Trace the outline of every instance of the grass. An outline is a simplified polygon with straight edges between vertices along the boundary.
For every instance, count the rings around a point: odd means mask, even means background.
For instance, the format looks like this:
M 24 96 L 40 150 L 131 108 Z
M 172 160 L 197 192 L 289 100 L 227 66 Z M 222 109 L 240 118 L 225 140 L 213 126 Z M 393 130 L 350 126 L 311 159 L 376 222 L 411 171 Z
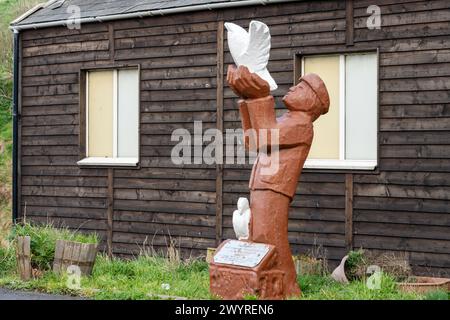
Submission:
M 13 289 L 36 290 L 48 293 L 77 295 L 94 299 L 131 299 L 135 300 L 158 299 L 159 295 L 185 297 L 192 299 L 214 299 L 209 292 L 209 277 L 208 266 L 204 261 L 196 260 L 174 263 L 162 256 L 143 256 L 131 261 L 127 261 L 116 259 L 111 260 L 102 255 L 97 258 L 92 277 L 82 277 L 80 290 L 73 290 L 66 288 L 67 276 L 58 276 L 50 272 L 45 273 L 43 277 L 27 282 L 20 281 L 15 275 L 11 275 L 0 277 L 0 285 Z M 443 299 L 446 294 L 440 293 L 425 297 L 421 295 L 400 292 L 396 289 L 395 280 L 384 274 L 380 290 L 369 290 L 363 281 L 354 281 L 347 285 L 340 284 L 335 282 L 327 276 L 305 276 L 299 277 L 299 282 L 303 292 L 301 300 L 398 300 Z M 169 288 L 165 289 L 163 284 L 168 284 Z
M 381 279 L 381 285 L 379 290 L 372 290 L 367 287 L 364 280 L 358 280 L 352 281 L 348 284 L 341 284 L 336 282 L 329 277 L 325 276 L 318 276 L 314 275 L 310 276 L 303 276 L 298 280 L 303 291 L 303 295 L 302 299 L 313 300 L 415 300 L 424 299 L 423 295 L 411 293 L 404 293 L 398 290 L 397 289 L 395 281 L 392 277 L 386 274 L 382 274 Z
M 172 264 L 166 257 L 142 256 L 135 260 L 127 261 L 116 259 L 110 259 L 102 255 L 97 258 L 92 277 L 82 277 L 80 290 L 72 290 L 67 288 L 67 276 L 58 276 L 50 272 L 45 273 L 43 277 L 27 282 L 20 281 L 16 275 L 0 276 L 0 285 L 13 289 L 34 290 L 56 294 L 70 294 L 95 299 L 130 299 L 135 300 L 158 299 L 160 295 L 169 296 L 187 297 L 191 299 L 214 299 L 209 292 L 209 277 L 208 266 L 204 261 L 192 260 Z M 380 290 L 369 290 L 363 281 L 354 281 L 347 285 L 340 284 L 335 282 L 327 276 L 305 276 L 299 277 L 299 282 L 303 292 L 301 300 L 404 300 L 433 299 L 442 299 L 446 297 L 445 293 L 438 293 L 425 297 L 421 295 L 400 292 L 396 289 L 395 280 L 384 274 Z M 168 284 L 169 288 L 165 289 L 163 284 Z
M 11 225 L 11 190 L 12 176 L 11 178 L 12 166 L 11 162 L 12 156 L 12 114 L 11 110 L 12 98 L 12 83 L 13 37 L 12 33 L 8 28 L 10 22 L 43 0 L 0 0 L 0 246 L 5 246 L 7 242 L 5 238 Z
M 442 290 L 436 290 L 438 291 L 433 291 L 426 294 L 425 296 L 425 300 L 450 300 L 450 292 L 446 292 Z
M 158 299 L 170 297 L 185 297 L 189 299 L 216 299 L 209 293 L 209 274 L 208 265 L 205 261 L 197 259 L 181 260 L 177 255 L 171 254 L 164 256 L 151 250 L 133 260 L 111 259 L 102 254 L 98 255 L 92 276 L 82 276 L 79 290 L 69 288 L 67 275 L 56 275 L 51 270 L 54 246 L 57 238 L 83 242 L 97 242 L 96 236 L 90 235 L 84 235 L 65 229 L 56 229 L 51 226 L 36 227 L 26 224 L 15 228 L 10 237 L 12 242 L 16 235 L 30 235 L 32 239 L 32 258 L 36 267 L 44 271 L 41 277 L 26 281 L 21 281 L 16 272 L 16 262 L 14 246 L 10 244 L 9 249 L 0 248 L 0 287 L 6 287 L 11 289 L 34 290 L 54 294 L 66 294 L 95 299 L 128 299 L 137 300 Z M 346 285 L 338 283 L 332 280 L 329 275 L 304 275 L 298 278 L 303 293 L 300 299 L 305 300 L 381 300 L 442 299 L 447 298 L 446 293 L 438 292 L 426 295 L 398 292 L 394 278 L 384 273 L 381 278 L 381 286 L 379 290 L 370 290 L 363 280 L 356 280 Z M 257 297 L 249 296 L 246 299 L 254 299 Z
M 91 276 L 81 276 L 80 290 L 70 289 L 67 283 L 69 279 L 67 275 L 56 275 L 51 270 L 51 266 L 56 240 L 63 239 L 87 243 L 91 243 L 99 241 L 95 235 L 86 235 L 65 229 L 56 229 L 50 225 L 42 226 L 33 226 L 29 224 L 17 225 L 9 237 L 12 244 L 17 235 L 27 235 L 31 237 L 32 256 L 33 264 L 43 271 L 42 276 L 28 281 L 21 281 L 16 272 L 16 259 L 13 244 L 7 248 L 0 248 L 0 287 L 6 287 L 11 289 L 32 290 L 54 294 L 66 294 L 101 300 L 121 299 L 137 300 L 158 299 L 170 297 L 184 297 L 190 299 L 216 299 L 209 293 L 209 272 L 208 265 L 204 260 L 195 259 L 181 260 L 177 254 L 169 250 L 166 256 L 159 254 L 152 250 L 148 250 L 134 260 L 123 260 L 116 258 L 110 258 L 102 254 L 98 256 Z M 366 285 L 365 280 L 355 280 L 347 284 L 340 284 L 331 279 L 328 273 L 323 275 L 302 275 L 298 279 L 302 292 L 301 300 L 404 300 L 427 299 L 433 300 L 448 299 L 446 292 L 437 292 L 424 295 L 398 292 L 394 278 L 386 274 L 382 274 L 380 290 L 371 290 Z M 253 295 L 245 299 L 257 299 Z
M 181 261 L 176 254 L 171 254 L 169 259 L 155 253 L 143 255 L 134 260 L 109 259 L 106 255 L 98 255 L 92 276 L 88 277 L 82 277 L 80 290 L 75 291 L 67 286 L 67 276 L 61 276 L 54 274 L 51 270 L 56 240 L 61 239 L 86 243 L 99 243 L 96 235 L 86 235 L 66 229 L 56 228 L 50 225 L 38 226 L 24 224 L 15 226 L 9 237 L 12 244 L 16 236 L 31 236 L 31 246 L 32 266 L 43 271 L 43 276 L 26 282 L 20 280 L 15 269 L 16 264 L 14 246 L 10 245 L 8 249 L 0 249 L 0 285 L 13 289 L 36 290 L 49 293 L 77 295 L 97 299 L 142 299 L 157 298 L 157 295 L 170 295 L 194 298 L 209 298 L 209 278 L 208 265 L 203 261 L 196 259 L 185 261 Z
M 15 253 L 12 247 L 0 247 L 0 277 L 8 276 L 15 273 L 16 260 Z
M 204 262 L 196 259 L 182 262 L 171 262 L 163 256 L 141 256 L 133 260 L 110 259 L 103 255 L 98 255 L 92 276 L 81 278 L 81 290 L 74 290 L 67 287 L 67 276 L 59 276 L 48 270 L 41 278 L 25 282 L 20 280 L 11 267 L 10 259 L 3 259 L 10 268 L 8 274 L 0 273 L 0 285 L 11 289 L 32 290 L 56 294 L 67 294 L 86 297 L 94 299 L 116 299 L 139 300 L 158 299 L 160 295 L 169 296 L 189 297 L 191 299 L 211 299 L 209 292 L 209 276 L 208 265 Z

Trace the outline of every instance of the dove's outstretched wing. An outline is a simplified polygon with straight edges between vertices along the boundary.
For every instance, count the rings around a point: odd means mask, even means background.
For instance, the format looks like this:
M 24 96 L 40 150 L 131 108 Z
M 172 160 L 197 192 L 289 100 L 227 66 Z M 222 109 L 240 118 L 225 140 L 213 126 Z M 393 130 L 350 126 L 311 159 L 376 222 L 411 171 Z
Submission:
M 271 38 L 269 28 L 264 23 L 257 21 L 251 21 L 249 28 L 249 41 L 248 46 L 243 54 L 240 58 L 240 63 L 248 67 L 251 72 L 256 72 L 264 70 L 267 66 L 270 55 L 271 43 Z
M 267 65 L 270 57 L 271 39 L 270 31 L 267 25 L 258 21 L 251 21 L 249 28 L 249 35 L 250 39 L 248 47 L 241 59 L 245 61 L 244 65 L 248 66 L 251 71 L 254 72 L 269 83 L 271 91 L 276 90 L 278 87 L 275 81 L 272 77 L 267 69 Z
M 246 30 L 239 26 L 233 23 L 225 23 L 224 25 L 228 32 L 228 36 L 227 40 L 231 55 L 232 55 L 233 59 L 239 67 L 239 62 L 238 62 L 240 58 L 244 53 L 247 49 L 249 44 L 249 35 Z

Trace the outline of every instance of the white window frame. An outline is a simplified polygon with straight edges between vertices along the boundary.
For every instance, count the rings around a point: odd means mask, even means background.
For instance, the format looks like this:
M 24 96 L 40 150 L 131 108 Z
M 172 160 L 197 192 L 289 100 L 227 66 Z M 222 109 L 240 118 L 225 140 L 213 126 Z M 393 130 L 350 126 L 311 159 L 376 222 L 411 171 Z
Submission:
M 378 159 L 379 145 L 378 141 L 379 131 L 379 123 L 378 119 L 379 109 L 379 66 L 379 56 L 378 52 L 372 51 L 367 52 L 360 52 L 338 53 L 307 55 L 301 56 L 301 76 L 304 76 L 305 72 L 305 58 L 312 56 L 316 57 L 339 56 L 340 62 L 340 72 L 339 76 L 340 82 L 339 91 L 340 95 L 339 126 L 340 130 L 339 135 L 339 159 L 307 159 L 304 164 L 304 169 L 317 169 L 340 170 L 375 170 L 378 165 Z M 376 123 L 377 139 L 376 149 L 377 159 L 375 160 L 349 160 L 345 159 L 346 143 L 346 72 L 345 57 L 349 55 L 360 54 L 369 54 L 374 52 L 377 56 L 377 88 L 376 86 L 377 98 L 376 106 L 377 110 L 377 119 Z
M 139 157 L 118 157 L 118 74 L 119 70 L 136 70 L 138 73 L 138 91 L 140 86 L 140 67 L 131 67 L 127 68 L 118 68 L 104 69 L 113 72 L 113 157 L 89 157 L 89 72 L 95 72 L 103 69 L 86 70 L 86 79 L 85 83 L 86 89 L 85 113 L 86 117 L 85 132 L 86 154 L 85 158 L 77 162 L 77 165 L 82 166 L 101 166 L 124 167 L 136 167 L 139 163 Z M 138 143 L 138 156 L 140 153 L 140 143 Z M 140 105 L 138 100 L 138 112 L 140 112 Z M 137 131 L 139 132 L 139 122 Z

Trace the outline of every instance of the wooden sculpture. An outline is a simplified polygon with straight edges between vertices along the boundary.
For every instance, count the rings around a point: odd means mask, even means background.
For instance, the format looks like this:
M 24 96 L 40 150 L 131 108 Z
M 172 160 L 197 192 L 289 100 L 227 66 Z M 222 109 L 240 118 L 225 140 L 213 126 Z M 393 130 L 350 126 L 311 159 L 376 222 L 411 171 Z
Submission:
M 291 88 L 282 100 L 289 110 L 282 116 L 276 119 L 274 98 L 270 94 L 270 84 L 244 66 L 237 68 L 230 66 L 228 70 L 227 79 L 230 86 L 236 94 L 242 98 L 239 103 L 241 120 L 244 132 L 253 129 L 256 134 L 250 136 L 250 143 L 246 142 L 246 146 L 255 145 L 258 151 L 258 156 L 253 168 L 249 184 L 251 216 L 249 242 L 268 245 L 264 258 L 258 264 L 245 267 L 237 263 L 228 265 L 219 259 L 211 264 L 211 292 L 227 299 L 241 299 L 246 294 L 255 294 L 262 298 L 275 299 L 298 295 L 300 291 L 296 279 L 296 274 L 288 239 L 288 217 L 289 205 L 293 198 L 304 163 L 308 155 L 313 139 L 313 123 L 319 116 L 328 112 L 329 104 L 329 96 L 323 81 L 316 74 L 308 74 L 301 78 L 299 84 Z M 271 129 L 277 131 L 278 140 L 269 134 L 265 139 L 261 139 L 261 132 L 269 133 Z M 237 243 L 231 244 L 226 242 L 218 249 L 219 253 L 225 246 L 236 247 Z M 274 166 L 278 170 L 264 170 Z
M 257 151 L 258 156 L 254 165 L 249 183 L 250 193 L 250 218 L 248 237 L 240 237 L 240 231 L 236 232 L 239 240 L 227 240 L 220 245 L 210 264 L 210 289 L 212 293 L 226 299 L 241 299 L 246 295 L 255 295 L 265 299 L 278 299 L 301 294 L 296 279 L 296 273 L 288 239 L 288 218 L 289 206 L 295 193 L 298 181 L 313 140 L 313 123 L 319 116 L 328 112 L 329 104 L 329 96 L 323 81 L 316 74 L 309 74 L 301 78 L 298 85 L 290 89 L 282 100 L 289 111 L 282 116 L 276 119 L 274 98 L 269 93 L 278 87 L 267 69 L 270 54 L 271 42 L 270 30 L 263 22 L 251 21 L 248 32 L 239 26 L 231 23 L 224 24 L 228 31 L 228 42 L 231 54 L 238 67 L 230 66 L 228 70 L 227 79 L 232 90 L 242 99 L 239 103 L 240 114 L 246 147 Z M 238 222 L 235 216 L 232 223 Z

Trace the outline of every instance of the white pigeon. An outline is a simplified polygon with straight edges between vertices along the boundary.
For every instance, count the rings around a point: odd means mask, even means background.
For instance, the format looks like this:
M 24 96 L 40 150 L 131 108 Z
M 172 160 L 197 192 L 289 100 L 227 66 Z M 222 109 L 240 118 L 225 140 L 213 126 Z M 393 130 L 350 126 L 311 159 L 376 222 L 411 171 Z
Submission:
M 238 209 L 233 212 L 232 220 L 234 231 L 238 240 L 247 240 L 249 236 L 249 225 L 250 221 L 251 213 L 249 206 L 249 202 L 247 198 L 239 197 L 237 204 Z
M 249 32 L 234 23 L 225 23 L 225 26 L 228 31 L 228 45 L 234 61 L 238 67 L 242 65 L 247 67 L 250 72 L 258 74 L 263 79 L 269 83 L 271 91 L 276 90 L 278 87 L 275 81 L 272 77 L 267 69 L 267 65 L 270 57 L 271 41 L 270 31 L 267 25 L 259 21 L 251 21 L 249 27 Z

